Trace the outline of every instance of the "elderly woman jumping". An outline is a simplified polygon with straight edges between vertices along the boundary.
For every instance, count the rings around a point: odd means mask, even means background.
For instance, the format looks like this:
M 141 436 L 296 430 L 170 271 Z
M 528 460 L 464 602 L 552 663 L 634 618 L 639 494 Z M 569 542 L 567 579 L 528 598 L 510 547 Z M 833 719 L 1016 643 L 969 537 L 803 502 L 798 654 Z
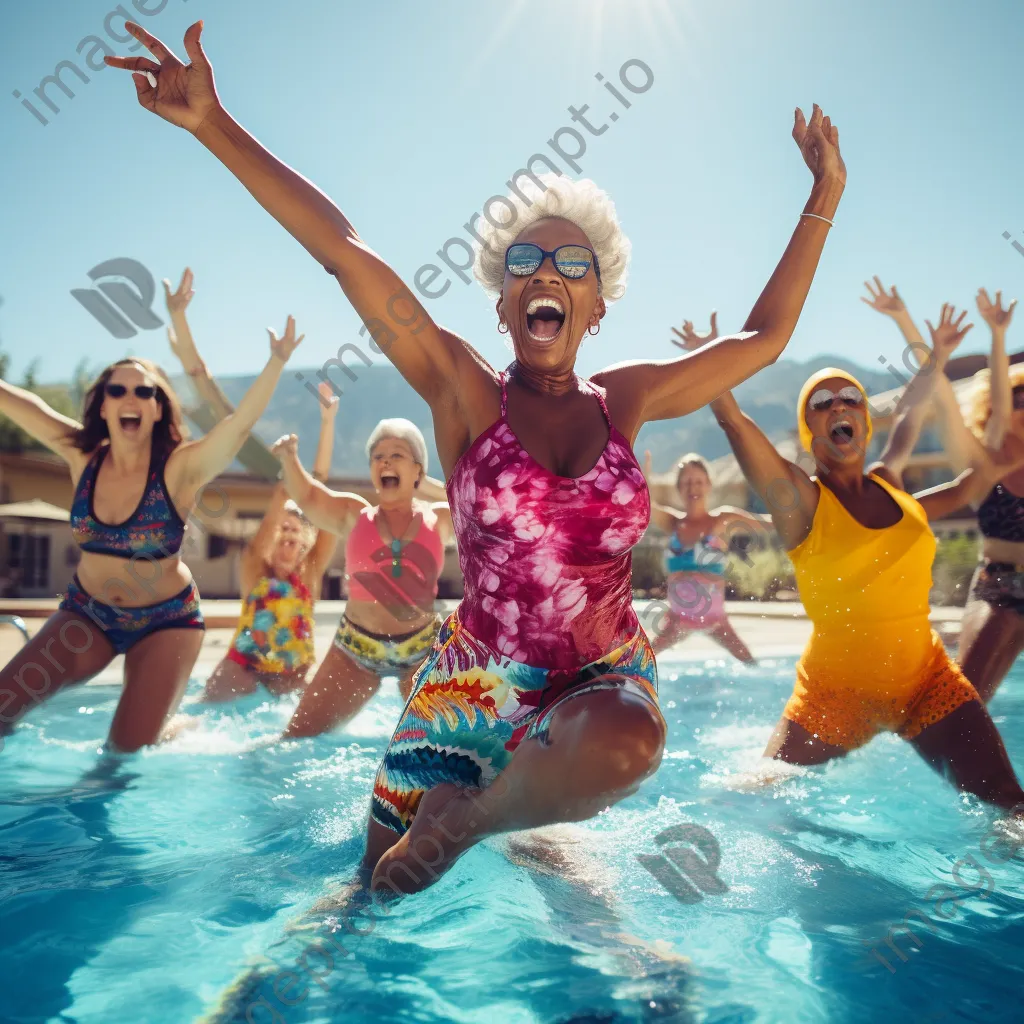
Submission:
M 140 105 L 194 134 L 338 281 L 365 325 L 388 330 L 387 356 L 431 408 L 465 580 L 465 599 L 445 623 L 420 672 L 375 781 L 364 866 L 374 887 L 408 892 L 428 886 L 467 849 L 489 834 L 586 819 L 634 791 L 660 763 L 666 728 L 658 707 L 654 654 L 632 608 L 630 553 L 649 523 L 651 499 L 631 446 L 643 422 L 688 415 L 780 357 L 795 327 L 846 181 L 836 130 L 816 105 L 809 123 L 798 109 L 792 133 L 814 178 L 811 194 L 778 266 L 747 319 L 744 331 L 674 360 L 621 363 L 585 381 L 573 372 L 583 334 L 598 332 L 609 303 L 623 295 L 629 248 L 609 198 L 591 182 L 533 178 L 509 197 L 504 227 L 483 226 L 476 275 L 496 298 L 497 329 L 510 336 L 516 359 L 507 370 L 496 372 L 467 342 L 435 324 L 386 262 L 369 248 L 339 209 L 312 184 L 279 160 L 233 120 L 220 104 L 197 23 L 186 31 L 186 66 L 158 40 L 132 23 L 127 30 L 156 57 L 105 58 L 113 66 L 132 69 Z

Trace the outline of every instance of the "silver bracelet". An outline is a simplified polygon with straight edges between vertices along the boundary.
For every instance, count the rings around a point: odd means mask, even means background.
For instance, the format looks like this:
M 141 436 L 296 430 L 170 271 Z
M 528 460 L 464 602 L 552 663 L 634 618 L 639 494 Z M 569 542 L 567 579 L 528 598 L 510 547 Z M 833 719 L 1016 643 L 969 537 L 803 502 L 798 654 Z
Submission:
M 829 219 L 822 216 L 811 213 L 803 213 L 799 216 L 806 217 L 810 217 L 821 220 L 830 226 L 834 226 L 833 221 Z

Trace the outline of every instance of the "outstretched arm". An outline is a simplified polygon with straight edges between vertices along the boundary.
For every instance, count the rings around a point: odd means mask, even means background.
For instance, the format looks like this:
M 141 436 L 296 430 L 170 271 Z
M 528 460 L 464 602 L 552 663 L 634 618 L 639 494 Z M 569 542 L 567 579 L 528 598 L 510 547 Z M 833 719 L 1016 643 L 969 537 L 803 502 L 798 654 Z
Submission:
M 923 358 L 920 368 L 899 398 L 894 415 L 894 423 L 876 469 L 883 469 L 894 483 L 901 484 L 903 472 L 916 444 L 929 411 L 937 383 L 941 380 L 946 380 L 945 367 L 951 355 L 973 325 L 963 325 L 965 310 L 954 320 L 955 309 L 947 303 L 941 309 L 940 324 L 936 329 L 926 320 L 932 339 L 932 347 Z
M 606 387 L 618 407 L 624 410 L 621 420 L 635 431 L 646 421 L 673 418 L 689 414 L 736 386 L 779 357 L 792 336 L 813 279 L 829 229 L 845 185 L 846 171 L 839 149 L 838 131 L 815 103 L 809 124 L 797 109 L 793 135 L 814 178 L 811 193 L 784 254 L 749 315 L 740 334 L 724 337 L 683 357 L 667 362 L 621 365 L 604 371 L 594 380 Z
M 0 413 L 12 420 L 15 424 L 68 463 L 75 473 L 84 465 L 89 454 L 80 452 L 70 444 L 70 433 L 83 429 L 81 424 L 55 411 L 40 397 L 29 391 L 0 380 Z
M 935 376 L 933 398 L 938 410 L 945 448 L 952 464 L 959 472 L 968 467 L 983 465 L 988 457 L 981 443 L 964 423 L 962 413 L 950 380 L 944 372 Z M 919 365 L 923 365 L 928 348 L 894 285 L 888 293 L 876 274 L 873 283 L 865 282 L 869 295 L 860 299 L 876 311 L 891 318 L 897 325 Z
M 968 469 L 953 481 L 925 490 L 914 495 L 924 508 L 930 521 L 940 519 L 962 508 L 978 505 L 998 481 L 1024 466 L 1024 444 L 1014 437 L 1011 443 L 1005 446 L 982 465 Z
M 210 374 L 198 351 L 186 318 L 186 309 L 194 294 L 192 287 L 193 277 L 191 270 L 186 268 L 176 291 L 172 292 L 169 280 L 164 279 L 165 299 L 171 323 L 168 329 L 168 340 L 172 351 L 190 378 L 197 393 L 218 422 L 234 412 L 234 408 Z
M 771 520 L 786 549 L 791 550 L 803 541 L 810 532 L 819 497 L 818 488 L 802 469 L 782 457 L 756 423 L 741 410 L 732 394 L 728 393 L 711 402 L 711 408 L 726 435 L 749 484 L 769 509 Z
M 984 441 L 987 448 L 994 451 L 1001 447 L 1010 425 L 1013 409 L 1013 400 L 1009 374 L 1010 365 L 1005 343 L 1005 337 L 1017 300 L 1012 300 L 1006 310 L 1002 309 L 1001 291 L 997 291 L 995 303 L 991 302 L 985 289 L 979 289 L 977 300 L 979 311 L 990 327 L 992 340 L 990 363 L 990 390 L 991 414 L 986 425 Z
M 298 456 L 298 439 L 295 434 L 282 436 L 272 447 L 272 452 L 281 460 L 283 481 L 291 498 L 298 504 L 309 521 L 319 529 L 338 535 L 347 533 L 356 517 L 369 503 L 358 494 L 333 491 L 307 473 Z
M 429 405 L 458 403 L 461 373 L 492 385 L 493 381 L 455 336 L 441 330 L 391 267 L 366 244 L 338 207 L 317 187 L 266 149 L 225 111 L 217 94 L 211 65 L 200 43 L 202 22 L 195 23 L 185 32 L 184 47 L 191 64 L 185 65 L 163 43 L 136 24 L 128 21 L 125 29 L 155 57 L 105 57 L 108 65 L 132 70 L 140 105 L 190 132 L 233 173 L 258 202 L 337 280 L 378 346 Z M 147 74 L 155 78 L 156 86 L 150 85 Z
M 303 337 L 296 337 L 294 319 L 289 316 L 284 336 L 280 338 L 270 329 L 271 356 L 263 370 L 250 387 L 233 413 L 215 425 L 213 429 L 198 441 L 181 446 L 172 454 L 169 467 L 189 490 L 201 488 L 229 466 L 242 447 L 249 433 L 265 410 L 287 361 Z
M 317 449 L 312 472 L 313 477 L 322 482 L 329 478 L 333 454 L 335 423 L 340 400 L 328 383 L 322 381 L 319 387 L 321 423 Z

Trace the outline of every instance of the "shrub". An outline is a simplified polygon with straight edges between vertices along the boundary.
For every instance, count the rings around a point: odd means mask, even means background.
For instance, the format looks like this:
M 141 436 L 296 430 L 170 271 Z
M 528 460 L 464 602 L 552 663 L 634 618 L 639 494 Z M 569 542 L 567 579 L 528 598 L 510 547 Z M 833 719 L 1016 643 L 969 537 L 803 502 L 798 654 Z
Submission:
M 933 578 L 932 603 L 961 606 L 966 604 L 970 581 L 978 562 L 979 544 L 977 539 L 964 536 L 944 538 L 939 541 L 932 572 Z

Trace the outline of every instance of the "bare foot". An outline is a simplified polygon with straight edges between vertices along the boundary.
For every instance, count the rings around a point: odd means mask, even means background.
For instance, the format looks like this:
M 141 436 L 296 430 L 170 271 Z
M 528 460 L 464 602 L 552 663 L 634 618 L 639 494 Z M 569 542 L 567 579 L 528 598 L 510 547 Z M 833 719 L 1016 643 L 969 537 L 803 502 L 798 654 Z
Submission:
M 374 892 L 386 890 L 396 894 L 418 892 L 432 884 L 454 864 L 455 860 L 484 837 L 481 820 L 482 812 L 473 799 L 480 791 L 446 783 L 431 788 L 422 797 L 412 824 L 404 836 L 381 856 L 373 873 L 371 887 Z

